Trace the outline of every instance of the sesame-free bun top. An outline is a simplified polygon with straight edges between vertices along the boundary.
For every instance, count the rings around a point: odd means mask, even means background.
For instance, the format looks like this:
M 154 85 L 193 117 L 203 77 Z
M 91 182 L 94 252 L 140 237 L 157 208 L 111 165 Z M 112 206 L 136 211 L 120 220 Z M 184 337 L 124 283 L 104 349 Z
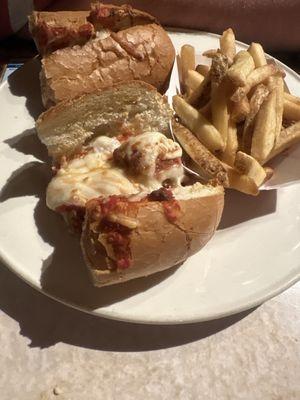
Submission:
M 64 101 L 41 114 L 36 123 L 36 127 L 39 138 L 47 147 L 49 155 L 58 161 L 62 156 L 70 156 L 79 149 L 87 141 L 93 137 L 103 134 L 113 136 L 128 132 L 139 133 L 146 131 L 158 131 L 165 134 L 168 132 L 168 124 L 173 112 L 167 103 L 166 98 L 159 94 L 155 88 L 143 81 L 131 81 L 81 96 L 74 99 Z
M 42 67 L 40 78 L 43 104 L 48 107 L 66 99 L 73 98 L 84 93 L 89 93 L 117 83 L 133 80 L 142 80 L 154 86 L 161 91 L 165 89 L 175 57 L 174 47 L 166 31 L 160 26 L 156 24 L 134 26 L 116 33 L 114 32 L 103 38 L 95 38 L 90 40 L 82 46 L 76 46 L 60 49 L 42 58 Z

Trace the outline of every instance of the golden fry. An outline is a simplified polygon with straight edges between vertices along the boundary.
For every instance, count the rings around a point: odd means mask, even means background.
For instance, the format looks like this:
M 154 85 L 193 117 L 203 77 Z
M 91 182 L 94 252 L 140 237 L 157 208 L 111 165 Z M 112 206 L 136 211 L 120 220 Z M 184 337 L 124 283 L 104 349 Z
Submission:
M 230 28 L 223 32 L 223 33 L 220 39 L 220 47 L 221 53 L 227 56 L 229 61 L 230 66 L 231 65 L 236 54 L 235 36 L 233 30 Z
M 181 59 L 180 55 L 177 55 L 176 57 L 178 72 L 179 79 L 180 85 L 181 90 L 184 91 L 183 75 Z
M 184 86 L 185 86 L 187 74 L 188 70 L 194 70 L 195 68 L 195 50 L 193 46 L 189 45 L 183 45 L 181 48 L 180 58 L 181 62 L 182 75 Z
M 265 169 L 261 166 L 257 160 L 251 156 L 243 152 L 239 151 L 236 155 L 235 159 L 234 166 L 240 173 L 246 175 L 253 180 L 258 187 L 265 181 L 266 177 L 266 173 Z
M 227 172 L 228 180 L 229 182 L 228 187 L 232 189 L 234 189 L 243 193 L 255 196 L 259 194 L 259 188 L 257 184 L 248 176 L 244 174 L 240 174 L 237 170 L 225 164 L 223 164 Z
M 300 98 L 294 95 L 292 95 L 289 93 L 285 92 L 284 95 L 284 99 L 294 103 L 300 105 Z
M 266 173 L 266 177 L 263 183 L 267 182 L 270 178 L 271 179 L 274 173 L 274 170 L 270 167 L 264 167 L 265 173 Z
M 291 101 L 285 97 L 284 96 L 283 107 L 283 118 L 289 121 L 300 121 L 300 104 Z
M 284 81 L 284 94 L 290 94 L 290 91 L 288 86 L 285 80 Z
M 249 153 L 251 152 L 251 145 L 253 132 L 254 128 L 255 118 L 261 106 L 269 94 L 269 89 L 264 85 L 262 84 L 257 86 L 249 102 L 250 106 L 250 111 L 246 119 L 244 124 L 243 135 L 243 145 L 242 147 L 244 152 Z
M 261 67 L 259 67 L 253 70 L 247 77 L 247 78 L 245 86 L 239 87 L 234 93 L 231 98 L 231 100 L 237 102 L 239 101 L 249 93 L 252 88 L 263 82 L 270 77 L 276 74 L 282 74 L 282 71 L 274 64 L 268 64 Z
M 286 128 L 282 128 L 280 135 L 277 140 L 274 147 L 271 152 L 268 156 L 264 163 L 270 160 L 290 147 L 295 144 L 300 142 L 300 122 L 298 122 Z
M 187 70 L 186 82 L 186 86 L 187 96 L 190 96 L 192 92 L 198 88 L 200 86 L 204 79 L 204 76 L 198 73 L 197 71 L 193 70 L 189 70 L 188 72 Z
M 218 52 L 218 50 L 216 49 L 210 49 L 205 51 L 201 54 L 204 56 L 208 58 L 213 58 Z
M 227 138 L 226 147 L 224 151 L 221 156 L 221 160 L 227 164 L 233 167 L 238 147 L 237 128 L 235 122 L 231 120 L 230 119 L 228 123 Z
M 247 77 L 249 74 L 254 68 L 254 62 L 252 56 L 246 51 L 239 51 L 234 58 L 234 62 L 229 69 L 227 73 L 227 75 L 234 85 L 241 86 L 245 86 L 246 84 Z
M 208 101 L 206 104 L 206 105 L 199 109 L 199 111 L 206 119 L 211 120 L 211 101 Z
M 209 150 L 213 152 L 219 150 L 223 150 L 224 144 L 221 136 L 217 129 L 199 112 L 185 101 L 184 99 L 177 95 L 173 97 L 173 107 L 176 113 L 182 121 L 196 136 L 207 148 Z
M 228 70 L 228 57 L 220 53 L 218 53 L 212 58 L 212 62 L 210 72 L 211 79 L 212 83 L 216 84 L 220 84 L 224 78 Z
M 240 101 L 236 102 L 232 102 L 231 107 L 230 117 L 234 122 L 239 123 L 245 120 L 248 115 L 249 115 L 250 111 L 250 105 L 247 96 L 244 96 Z
M 210 69 L 208 65 L 200 64 L 199 63 L 196 67 L 196 71 L 205 77 L 206 76 L 210 73 L 209 72 Z
M 205 95 L 208 90 L 209 90 L 210 86 L 211 79 L 210 74 L 206 76 L 205 77 L 201 84 L 193 91 L 188 95 L 186 99 L 188 103 L 194 106 L 195 105 L 200 102 L 200 101 L 202 97 L 206 97 Z
M 262 46 L 258 43 L 252 43 L 249 47 L 248 51 L 251 55 L 253 58 L 255 64 L 255 68 L 261 67 L 267 64 L 267 63 L 264 51 Z
M 227 82 L 223 81 L 218 85 L 212 83 L 211 92 L 211 108 L 212 122 L 214 126 L 218 131 L 221 135 L 224 145 L 226 146 L 227 139 L 228 127 L 229 116 L 227 104 L 228 97 L 227 96 Z
M 277 120 L 276 115 L 276 91 L 273 90 L 269 95 L 262 105 L 256 117 L 255 125 L 252 138 L 251 151 L 251 155 L 262 164 L 265 161 L 272 150 L 275 142 L 276 136 L 276 124 Z
M 225 170 L 220 160 L 213 155 L 195 136 L 190 130 L 183 126 L 173 121 L 174 133 L 178 141 L 182 147 L 185 151 L 196 164 L 196 169 L 194 164 L 192 169 L 195 169 L 201 176 L 204 180 L 208 180 L 214 178 L 218 179 L 219 183 L 223 184 L 227 184 L 227 175 Z
M 268 85 L 269 89 L 275 91 L 276 95 L 276 129 L 275 138 L 276 140 L 279 136 L 281 131 L 282 125 L 283 116 L 284 104 L 284 82 L 282 77 L 280 76 L 273 76 L 269 78 L 269 82 Z

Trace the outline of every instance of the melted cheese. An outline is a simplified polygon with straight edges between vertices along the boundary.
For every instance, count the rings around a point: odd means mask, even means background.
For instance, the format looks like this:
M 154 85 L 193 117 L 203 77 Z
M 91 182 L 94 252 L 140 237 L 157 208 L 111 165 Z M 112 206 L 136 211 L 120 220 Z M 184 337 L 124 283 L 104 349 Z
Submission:
M 99 137 L 89 144 L 84 150 L 88 150 L 88 153 L 64 163 L 48 185 L 46 201 L 49 208 L 54 210 L 58 207 L 65 204 L 71 204 L 79 206 L 84 206 L 87 201 L 100 196 L 107 197 L 113 195 L 119 195 L 126 196 L 135 195 L 144 196 L 152 191 L 161 187 L 163 180 L 172 178 L 178 182 L 180 182 L 183 176 L 182 165 L 177 165 L 165 171 L 161 171 L 158 177 L 150 176 L 153 169 L 151 152 L 157 154 L 164 154 L 165 159 L 169 159 L 176 158 L 181 156 L 181 150 L 177 144 L 164 137 L 163 135 L 156 133 L 155 135 L 149 134 L 147 138 L 143 135 L 139 135 L 140 145 L 140 149 L 146 149 L 144 161 L 146 166 L 149 166 L 147 178 L 135 179 L 127 175 L 125 170 L 116 166 L 113 159 L 113 151 L 120 146 L 120 142 L 116 139 L 103 136 Z M 128 153 L 132 152 L 132 147 L 128 145 Z
M 135 170 L 140 180 L 144 179 L 144 185 L 152 185 L 154 181 L 158 181 L 161 185 L 167 179 L 172 181 L 175 186 L 181 183 L 184 174 L 182 164 L 175 164 L 156 173 L 156 164 L 158 160 L 163 161 L 177 159 L 182 156 L 182 150 L 178 143 L 175 142 L 158 132 L 145 132 L 145 133 L 132 137 L 120 146 L 119 153 L 129 166 L 136 162 Z
M 59 206 L 63 204 L 72 204 L 82 206 L 90 199 L 101 196 L 120 195 L 127 195 L 130 193 L 136 193 L 140 191 L 139 185 L 132 183 L 125 175 L 123 170 L 112 165 L 112 153 L 120 144 L 115 138 L 99 137 L 88 146 L 93 148 L 88 154 L 65 163 L 58 171 L 56 175 L 49 184 L 47 190 L 47 203 L 48 207 L 54 210 Z
M 145 133 L 129 138 L 121 147 L 124 151 L 126 157 L 129 162 L 137 152 L 140 156 L 139 161 L 141 168 L 141 173 L 150 176 L 154 176 L 155 173 L 156 161 L 158 157 L 162 160 L 169 160 L 181 157 L 182 155 L 182 151 L 179 145 L 162 134 L 158 132 L 145 132 Z

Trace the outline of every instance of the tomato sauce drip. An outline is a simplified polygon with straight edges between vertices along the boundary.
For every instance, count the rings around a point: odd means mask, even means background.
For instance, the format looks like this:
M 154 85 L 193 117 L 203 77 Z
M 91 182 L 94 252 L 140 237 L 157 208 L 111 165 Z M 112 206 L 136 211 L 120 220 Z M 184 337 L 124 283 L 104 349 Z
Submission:
M 71 28 L 61 27 L 51 27 L 43 21 L 39 25 L 38 29 L 39 29 L 38 39 L 40 47 L 44 47 L 48 46 L 48 50 L 53 51 L 67 46 L 75 40 L 76 42 L 81 37 L 83 42 L 87 40 L 92 37 L 93 33 L 93 26 L 89 23 L 84 24 L 79 27 L 77 31 Z
M 177 158 L 171 159 L 169 160 L 165 160 L 157 159 L 156 164 L 156 168 L 155 170 L 156 174 L 157 174 L 163 170 L 167 170 L 176 165 L 179 166 L 181 165 L 181 158 L 179 157 Z
M 131 264 L 130 238 L 131 231 L 132 230 L 119 224 L 111 222 L 104 218 L 101 222 L 100 227 L 101 231 L 107 233 L 107 242 L 112 246 L 116 259 L 117 268 L 124 269 L 129 268 Z
M 180 206 L 176 199 L 172 199 L 174 200 L 164 201 L 162 203 L 164 210 L 164 212 L 166 217 L 169 222 L 174 223 L 178 218 L 180 211 Z
M 168 201 L 175 198 L 174 197 L 172 191 L 166 188 L 162 187 L 162 188 L 152 191 L 148 196 L 148 199 L 151 201 L 157 201 L 161 202 L 164 201 Z
M 94 219 L 99 221 L 99 231 L 107 234 L 107 241 L 112 247 L 116 260 L 117 268 L 122 269 L 129 268 L 132 260 L 130 248 L 130 239 L 131 229 L 120 224 L 109 220 L 108 215 L 113 212 L 125 213 L 129 206 L 130 206 L 127 199 L 123 197 L 114 195 L 105 200 L 101 199 L 93 200 L 98 202 L 94 208 Z
M 166 217 L 169 222 L 174 223 L 177 219 L 179 215 L 180 211 L 180 206 L 177 200 L 175 200 L 174 196 L 171 190 L 163 187 L 159 189 L 152 192 L 148 195 L 148 199 L 151 201 L 157 201 L 161 202 L 164 210 L 164 213 Z

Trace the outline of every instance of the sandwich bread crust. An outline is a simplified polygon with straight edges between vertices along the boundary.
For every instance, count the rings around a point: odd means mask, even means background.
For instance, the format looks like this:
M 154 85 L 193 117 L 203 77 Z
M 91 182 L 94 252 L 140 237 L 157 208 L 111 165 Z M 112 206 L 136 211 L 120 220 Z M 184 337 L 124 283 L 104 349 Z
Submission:
M 224 203 L 224 196 L 222 187 L 211 188 L 211 193 L 202 196 L 200 186 L 198 197 L 182 200 L 152 201 L 144 201 L 132 203 L 127 207 L 123 207 L 123 215 L 135 222 L 136 228 L 130 229 L 118 228 L 106 231 L 97 212 L 99 205 L 98 200 L 93 200 L 88 203 L 81 239 L 81 245 L 86 263 L 95 286 L 102 286 L 119 283 L 132 279 L 149 275 L 166 269 L 179 264 L 200 250 L 212 237 L 220 221 Z M 114 245 L 114 237 L 116 237 L 122 247 L 121 259 L 118 259 L 118 253 Z M 171 210 L 175 209 L 175 217 L 170 219 L 166 213 L 166 209 Z M 120 209 L 122 209 L 122 200 L 120 200 Z

